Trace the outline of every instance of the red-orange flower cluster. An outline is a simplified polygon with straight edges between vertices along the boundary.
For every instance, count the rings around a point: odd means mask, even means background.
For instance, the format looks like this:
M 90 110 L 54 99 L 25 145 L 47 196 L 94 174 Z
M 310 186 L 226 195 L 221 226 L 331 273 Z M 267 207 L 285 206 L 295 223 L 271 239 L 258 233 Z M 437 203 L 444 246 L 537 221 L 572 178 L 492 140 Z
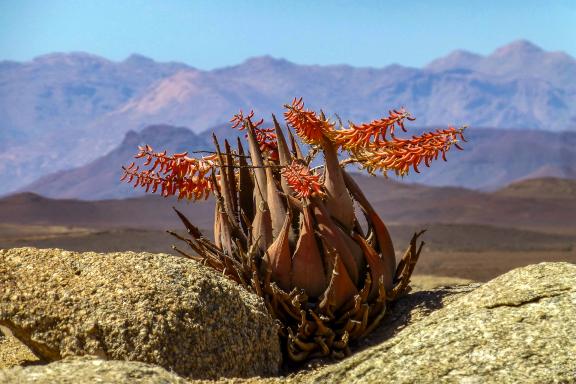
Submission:
M 307 144 L 321 144 L 323 137 L 330 136 L 334 128 L 335 125 L 326 120 L 319 118 L 314 111 L 304 110 L 304 104 L 302 98 L 298 99 L 295 98 L 291 105 L 284 105 L 287 110 L 284 114 L 286 122 L 294 128 L 298 136 Z
M 279 158 L 278 152 L 278 148 L 277 137 L 274 128 L 255 128 L 256 140 L 259 144 L 261 152 L 268 154 L 268 158 L 275 161 Z
M 298 199 L 306 198 L 313 195 L 324 195 L 321 184 L 319 179 L 319 175 L 314 175 L 306 165 L 294 159 L 291 164 L 284 167 L 281 172 L 282 176 L 284 177 L 288 184 L 294 191 Z
M 135 158 L 146 158 L 144 166 L 153 165 L 147 170 L 140 171 L 140 167 L 133 163 L 127 167 L 123 167 L 124 173 L 121 179 L 130 183 L 134 182 L 134 187 L 144 187 L 147 193 L 151 188 L 151 193 L 156 193 L 160 187 L 162 196 L 177 195 L 179 199 L 185 198 L 191 200 L 207 199 L 214 187 L 212 180 L 208 175 L 215 167 L 216 155 L 211 155 L 199 159 L 187 157 L 187 152 L 168 156 L 166 152 L 154 152 L 149 145 L 139 146 L 139 151 Z
M 302 98 L 295 98 L 290 105 L 285 105 L 284 120 L 294 128 L 299 138 L 307 144 L 322 145 L 324 150 L 329 147 L 347 150 L 350 156 L 347 162 L 355 162 L 370 172 L 379 171 L 385 172 L 392 171 L 401 176 L 406 175 L 411 168 L 418 173 L 420 164 L 430 165 L 431 161 L 441 156 L 445 161 L 446 152 L 454 145 L 459 150 L 458 140 L 466 141 L 463 135 L 463 129 L 450 128 L 427 133 L 407 139 L 402 139 L 395 136 L 395 129 L 401 129 L 405 132 L 404 122 L 415 120 L 404 108 L 390 111 L 388 116 L 365 124 L 355 124 L 351 122 L 348 128 L 337 129 L 334 123 L 311 110 L 305 110 Z M 217 180 L 221 176 L 216 169 L 219 163 L 216 155 L 207 156 L 199 159 L 188 157 L 187 153 L 179 153 L 169 156 L 165 152 L 153 152 L 151 146 L 142 146 L 135 158 L 145 158 L 145 166 L 151 165 L 150 169 L 142 171 L 133 164 L 124 169 L 124 175 L 122 179 L 155 192 L 160 189 L 163 196 L 176 195 L 180 198 L 195 200 L 205 198 L 216 188 L 209 173 L 213 171 Z M 254 110 L 246 115 L 241 111 L 230 120 L 234 129 L 245 130 L 248 125 L 253 129 L 256 141 L 271 166 L 278 166 L 279 156 L 276 128 L 263 128 L 263 119 L 254 122 Z M 302 163 L 293 162 L 282 170 L 282 174 L 299 198 L 309 197 L 313 194 L 322 194 L 322 187 L 319 181 L 319 176 L 314 174 Z M 296 147 L 293 142 L 293 157 L 298 157 Z
M 253 122 L 252 119 L 254 116 L 254 112 L 252 109 L 250 112 L 247 116 L 244 116 L 243 112 L 241 109 L 237 114 L 233 115 L 233 117 L 230 121 L 232 124 L 232 128 L 237 128 L 240 130 L 244 130 L 245 128 L 244 123 L 246 120 L 250 121 L 250 122 L 254 128 L 258 127 L 262 124 L 264 120 L 263 118 L 256 122 Z
M 426 133 L 420 136 L 414 136 L 410 139 L 401 139 L 394 137 L 390 140 L 379 141 L 357 151 L 353 152 L 353 157 L 357 160 L 370 171 L 379 170 L 383 171 L 392 170 L 399 175 L 406 175 L 412 166 L 415 172 L 419 173 L 418 166 L 423 162 L 428 167 L 431 161 L 437 159 L 439 155 L 446 161 L 446 153 L 453 144 L 457 149 L 462 149 L 457 143 L 459 139 L 465 141 L 463 134 L 464 128 L 454 128 L 452 127 L 444 130 L 438 130 Z
M 230 121 L 232 124 L 232 128 L 236 128 L 240 130 L 245 130 L 244 122 L 247 121 L 251 124 L 255 132 L 256 140 L 259 144 L 260 150 L 268 155 L 269 159 L 274 160 L 278 160 L 278 150 L 277 137 L 274 128 L 263 128 L 259 127 L 263 124 L 263 118 L 256 122 L 252 122 L 252 118 L 254 117 L 254 112 L 252 109 L 247 116 L 244 116 L 242 109 L 237 115 L 236 113 Z
M 404 108 L 390 111 L 389 116 L 369 123 L 359 125 L 351 123 L 349 129 L 335 129 L 334 124 L 323 117 L 319 117 L 314 111 L 304 110 L 304 104 L 301 98 L 293 100 L 292 105 L 284 105 L 288 109 L 284 114 L 288 124 L 295 128 L 297 134 L 305 142 L 309 144 L 321 144 L 323 140 L 328 140 L 336 147 L 349 151 L 351 159 L 359 163 L 371 172 L 375 170 L 383 171 L 392 170 L 399 175 L 406 175 L 411 167 L 419 174 L 418 167 L 422 161 L 427 167 L 431 161 L 437 159 L 440 153 L 445 160 L 445 154 L 452 144 L 459 149 L 462 149 L 456 144 L 458 136 L 464 142 L 463 129 L 450 128 L 445 130 L 439 130 L 418 136 L 414 136 L 410 139 L 400 139 L 395 136 L 395 129 L 399 128 L 406 132 L 404 125 L 405 120 L 411 121 L 415 120 Z
M 358 125 L 351 123 L 349 129 L 342 129 L 334 132 L 331 139 L 338 145 L 347 150 L 354 150 L 361 147 L 365 147 L 372 143 L 387 139 L 387 133 L 394 137 L 395 128 L 399 126 L 405 133 L 404 122 L 405 119 L 412 121 L 415 120 L 403 107 L 399 110 L 395 110 L 389 111 L 389 116 L 381 119 L 375 120 L 367 124 Z

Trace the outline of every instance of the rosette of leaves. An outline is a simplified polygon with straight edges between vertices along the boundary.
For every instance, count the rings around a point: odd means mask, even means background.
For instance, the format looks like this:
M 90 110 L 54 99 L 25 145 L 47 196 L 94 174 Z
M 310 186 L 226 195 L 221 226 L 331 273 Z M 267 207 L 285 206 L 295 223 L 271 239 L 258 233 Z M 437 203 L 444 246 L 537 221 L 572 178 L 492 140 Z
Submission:
M 305 108 L 302 99 L 296 100 L 286 107 L 284 117 L 289 129 L 285 132 L 273 115 L 273 127 L 263 128 L 263 120 L 255 121 L 253 112 L 245 116 L 240 112 L 231 120 L 232 126 L 246 132 L 248 147 L 246 151 L 239 137 L 234 148 L 226 139 L 222 144 L 214 135 L 214 151 L 201 158 L 189 157 L 187 153 L 169 155 L 165 152 L 154 152 L 150 146 L 142 146 L 136 157 L 145 160 L 144 171 L 134 164 L 124 168 L 124 179 L 148 190 L 191 200 L 203 199 L 213 194 L 216 203 L 213 240 L 206 237 L 181 212 L 176 211 L 190 235 L 186 237 L 170 232 L 189 246 L 189 251 L 174 247 L 181 255 L 196 260 L 221 272 L 242 286 L 262 297 L 270 313 L 281 323 L 280 332 L 287 356 L 294 361 L 329 356 L 342 357 L 350 353 L 349 343 L 370 333 L 382 319 L 390 302 L 407 292 L 411 275 L 422 249 L 421 232 L 414 234 L 406 251 L 397 264 L 391 238 L 385 225 L 352 177 L 344 169 L 346 164 L 356 163 L 370 172 L 382 171 L 405 175 L 412 167 L 417 173 L 422 162 L 427 166 L 463 139 L 463 129 L 450 128 L 404 139 L 395 136 L 396 128 L 405 131 L 404 122 L 413 118 L 404 110 L 391 111 L 387 117 L 360 125 L 350 123 L 347 128 Z M 321 152 L 324 164 L 311 169 L 310 163 Z M 340 161 L 337 155 L 342 151 L 348 152 L 350 158 Z M 364 216 L 361 221 L 356 215 L 358 211 Z M 305 152 L 300 142 L 307 144 Z

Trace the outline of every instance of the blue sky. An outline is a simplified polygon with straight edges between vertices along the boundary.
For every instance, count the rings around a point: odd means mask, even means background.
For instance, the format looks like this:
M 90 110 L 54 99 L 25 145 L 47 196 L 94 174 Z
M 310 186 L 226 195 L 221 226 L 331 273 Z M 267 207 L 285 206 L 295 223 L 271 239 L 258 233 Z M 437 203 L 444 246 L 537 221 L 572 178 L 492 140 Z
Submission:
M 576 57 L 576 0 L 499 0 L 426 1 L 422 0 L 388 1 L 314 0 L 269 1 L 259 0 L 232 1 L 134 0 L 0 0 L 0 59 L 24 61 L 49 52 L 85 51 L 116 60 L 122 60 L 132 53 L 139 53 L 161 61 L 180 61 L 202 69 L 210 69 L 239 63 L 250 57 L 268 54 L 302 64 L 345 64 L 380 67 L 394 63 L 419 67 L 456 49 L 464 49 L 487 55 L 496 48 L 518 39 L 527 39 L 547 50 L 562 50 Z

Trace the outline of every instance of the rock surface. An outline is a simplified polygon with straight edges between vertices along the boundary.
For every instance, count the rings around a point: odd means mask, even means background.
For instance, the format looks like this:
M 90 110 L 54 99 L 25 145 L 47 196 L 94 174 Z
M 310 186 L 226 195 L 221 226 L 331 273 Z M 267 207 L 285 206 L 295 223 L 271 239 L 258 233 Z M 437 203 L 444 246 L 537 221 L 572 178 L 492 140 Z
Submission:
M 542 263 L 513 270 L 456 299 L 421 320 L 407 327 L 390 340 L 361 352 L 342 362 L 296 378 L 293 382 L 324 383 L 328 382 L 341 383 L 398 383 L 431 382 L 490 383 L 576 383 L 576 275 L 576 265 L 568 263 Z
M 16 367 L 0 371 L 0 382 L 4 384 L 24 384 L 28 383 L 41 384 L 86 384 L 90 383 L 139 384 L 185 384 L 190 382 L 183 378 L 160 367 L 139 362 L 129 361 L 108 361 L 90 357 L 72 357 L 46 365 L 26 367 Z
M 232 282 L 196 262 L 167 255 L 129 252 L 104 254 L 90 253 L 77 253 L 55 249 L 41 250 L 30 248 L 0 250 L 0 320 L 0 324 L 10 329 L 13 334 L 43 360 L 52 361 L 75 355 L 95 355 L 107 360 L 130 360 L 155 364 L 185 377 L 198 378 L 268 376 L 278 373 L 281 356 L 276 328 L 260 299 L 242 289 Z
M 38 358 L 25 346 L 12 336 L 10 332 L 0 326 L 0 369 L 26 364 L 33 362 L 37 362 Z
M 234 379 L 220 379 L 219 383 L 267 384 L 278 383 L 434 383 L 438 382 L 479 383 L 576 383 L 576 338 L 573 331 L 576 327 L 576 265 L 568 263 L 543 263 L 514 270 L 482 285 L 475 283 L 464 286 L 442 287 L 429 291 L 416 291 L 392 304 L 383 324 L 361 344 L 353 349 L 358 352 L 346 360 L 285 377 Z M 104 361 L 91 358 L 73 358 L 40 367 L 18 367 L 0 370 L 0 382 L 13 383 L 27 382 L 42 383 L 56 382 L 69 383 L 83 383 L 77 371 L 99 382 L 122 382 L 127 376 L 137 383 L 180 383 L 179 378 L 160 368 L 132 362 Z

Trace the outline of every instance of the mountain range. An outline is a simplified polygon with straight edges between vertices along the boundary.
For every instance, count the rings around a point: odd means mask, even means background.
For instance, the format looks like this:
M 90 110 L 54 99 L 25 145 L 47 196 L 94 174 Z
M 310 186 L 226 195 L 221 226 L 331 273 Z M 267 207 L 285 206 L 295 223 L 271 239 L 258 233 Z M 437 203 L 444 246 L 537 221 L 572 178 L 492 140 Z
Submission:
M 250 59 L 238 65 L 207 71 L 199 70 L 181 63 L 159 63 L 136 54 L 119 63 L 85 53 L 57 54 L 44 55 L 26 63 L 0 61 L 0 195 L 19 189 L 39 178 L 55 172 L 86 165 L 115 149 L 129 131 L 139 131 L 150 125 L 168 124 L 188 127 L 196 134 L 225 122 L 240 109 L 254 109 L 257 114 L 281 113 L 281 106 L 293 98 L 302 96 L 309 107 L 326 111 L 357 122 L 368 121 L 386 114 L 388 109 L 404 106 L 417 118 L 416 125 L 443 127 L 447 124 L 560 132 L 576 130 L 576 60 L 563 52 L 547 52 L 526 41 L 516 41 L 484 57 L 461 50 L 439 59 L 420 69 L 393 65 L 381 68 L 357 68 L 345 65 L 321 66 L 297 64 L 267 56 Z

